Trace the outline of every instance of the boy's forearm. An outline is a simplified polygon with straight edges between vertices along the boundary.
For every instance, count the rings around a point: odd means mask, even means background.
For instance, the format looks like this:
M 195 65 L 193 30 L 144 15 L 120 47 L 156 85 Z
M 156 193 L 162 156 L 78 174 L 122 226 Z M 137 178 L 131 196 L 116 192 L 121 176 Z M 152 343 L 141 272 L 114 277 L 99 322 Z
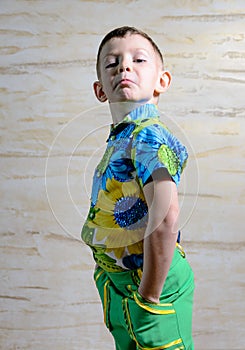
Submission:
M 177 233 L 173 233 L 172 229 L 168 226 L 163 223 L 154 231 L 145 238 L 144 243 L 144 258 L 143 273 L 140 285 L 138 291 L 142 297 L 150 301 L 155 302 L 159 302 L 159 298 L 161 294 L 165 280 L 167 276 L 172 260 L 174 251 L 176 245 Z

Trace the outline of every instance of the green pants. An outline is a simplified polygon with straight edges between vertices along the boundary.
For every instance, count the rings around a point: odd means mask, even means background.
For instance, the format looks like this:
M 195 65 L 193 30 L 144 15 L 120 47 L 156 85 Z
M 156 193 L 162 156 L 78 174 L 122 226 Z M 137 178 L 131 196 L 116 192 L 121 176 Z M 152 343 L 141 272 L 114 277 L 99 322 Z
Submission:
M 194 285 L 193 273 L 188 263 L 183 254 L 176 248 L 173 258 L 170 269 L 163 288 L 159 304 L 150 303 L 143 299 L 137 291 L 142 271 L 138 270 L 118 272 L 111 273 L 105 271 L 99 267 L 95 270 L 94 276 L 97 287 L 102 301 L 104 314 L 104 322 L 115 339 L 116 350 L 148 350 L 152 349 L 156 350 L 160 349 L 177 350 L 194 350 L 192 338 L 192 309 Z

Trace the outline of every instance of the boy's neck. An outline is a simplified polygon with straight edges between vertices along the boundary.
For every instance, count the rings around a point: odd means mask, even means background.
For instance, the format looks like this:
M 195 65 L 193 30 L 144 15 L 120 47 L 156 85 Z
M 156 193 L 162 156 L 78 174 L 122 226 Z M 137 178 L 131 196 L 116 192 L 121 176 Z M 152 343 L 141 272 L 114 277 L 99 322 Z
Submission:
M 112 119 L 114 125 L 120 123 L 125 117 L 127 115 L 132 111 L 137 108 L 147 103 L 148 102 L 118 102 L 116 103 L 110 103 L 109 105 L 111 113 Z

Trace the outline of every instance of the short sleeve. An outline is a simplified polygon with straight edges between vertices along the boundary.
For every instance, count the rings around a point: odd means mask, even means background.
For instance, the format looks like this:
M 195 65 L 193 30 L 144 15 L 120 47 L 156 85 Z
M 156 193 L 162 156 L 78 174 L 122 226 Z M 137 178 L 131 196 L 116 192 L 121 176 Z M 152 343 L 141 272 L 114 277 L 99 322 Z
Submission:
M 142 128 L 142 126 L 135 129 L 132 144 L 132 154 L 131 154 L 133 163 L 136 170 L 136 174 L 142 187 L 154 172 L 154 171 L 161 168 L 167 169 L 168 172 L 178 187 L 180 180 L 180 176 L 185 166 L 188 156 L 187 150 L 173 134 L 165 127 L 160 123 L 155 123 Z

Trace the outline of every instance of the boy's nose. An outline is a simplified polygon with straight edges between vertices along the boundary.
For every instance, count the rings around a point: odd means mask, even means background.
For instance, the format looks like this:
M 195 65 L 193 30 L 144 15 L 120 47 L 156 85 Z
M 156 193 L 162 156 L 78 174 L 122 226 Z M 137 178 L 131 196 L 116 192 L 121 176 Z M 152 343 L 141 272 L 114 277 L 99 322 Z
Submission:
M 123 59 L 125 60 L 122 60 L 118 66 L 118 72 L 120 73 L 125 72 L 123 71 L 130 72 L 132 70 L 132 66 L 129 61 L 130 60 Z
M 121 73 L 125 71 L 131 72 L 129 71 L 131 71 L 131 67 L 128 65 L 123 65 L 125 66 L 121 66 L 119 69 L 120 74 Z

